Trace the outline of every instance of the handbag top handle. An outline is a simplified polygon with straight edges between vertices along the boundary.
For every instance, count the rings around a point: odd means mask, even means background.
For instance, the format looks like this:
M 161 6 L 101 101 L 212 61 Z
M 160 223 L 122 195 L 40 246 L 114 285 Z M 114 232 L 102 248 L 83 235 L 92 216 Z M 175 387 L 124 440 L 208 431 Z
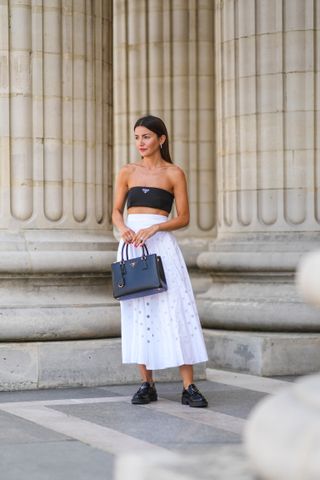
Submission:
M 121 263 L 124 263 L 125 260 L 129 260 L 128 252 L 129 246 L 129 244 L 128 243 L 124 243 L 122 247 L 121 254 Z M 149 256 L 149 252 L 146 245 L 144 243 L 141 247 L 142 251 L 142 258 L 145 258 L 148 254 Z M 126 258 L 124 258 L 124 248 L 126 252 Z

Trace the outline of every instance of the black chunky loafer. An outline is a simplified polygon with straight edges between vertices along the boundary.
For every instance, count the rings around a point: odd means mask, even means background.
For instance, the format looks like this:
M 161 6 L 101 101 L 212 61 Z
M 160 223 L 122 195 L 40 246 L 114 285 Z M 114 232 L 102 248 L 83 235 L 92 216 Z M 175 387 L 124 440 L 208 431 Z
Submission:
M 132 398 L 131 403 L 134 404 L 147 404 L 153 401 L 157 401 L 158 397 L 157 396 L 157 392 L 154 384 L 155 383 L 151 384 L 149 382 L 146 382 L 142 383 L 138 390 L 134 395 Z
M 208 403 L 206 399 L 194 384 L 190 384 L 187 389 L 183 389 L 181 403 L 184 405 L 188 405 L 191 407 L 207 407 Z

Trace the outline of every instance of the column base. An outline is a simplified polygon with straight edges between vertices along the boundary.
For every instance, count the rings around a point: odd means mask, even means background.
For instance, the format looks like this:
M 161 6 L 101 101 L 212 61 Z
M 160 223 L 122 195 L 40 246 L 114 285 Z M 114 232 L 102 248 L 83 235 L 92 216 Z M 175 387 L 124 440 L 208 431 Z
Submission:
M 140 377 L 136 365 L 123 365 L 121 361 L 121 341 L 120 338 L 106 339 L 71 341 L 11 343 L 0 343 L 0 391 L 39 389 L 66 387 L 83 387 L 121 384 L 140 383 Z M 181 379 L 177 367 L 165 370 L 157 371 L 155 377 L 157 381 L 177 381 Z M 205 363 L 194 366 L 196 379 L 205 379 Z
M 277 234 L 239 234 L 222 235 L 210 245 L 210 251 L 204 252 L 199 255 L 197 262 L 200 269 L 211 274 L 212 283 L 206 292 L 197 296 L 199 312 L 202 323 L 205 328 L 217 328 L 235 330 L 289 332 L 301 332 L 320 333 L 319 317 L 318 312 L 305 303 L 297 291 L 295 283 L 295 271 L 300 260 L 306 252 L 318 247 L 318 240 L 315 233 L 298 234 L 290 233 L 290 238 L 287 233 Z
M 105 234 L 79 231 L 24 231 L 17 233 L 0 232 L 0 342 L 7 342 L 69 340 L 120 337 L 120 315 L 119 302 L 113 299 L 111 280 L 111 264 L 116 258 L 117 244 L 110 233 Z
M 196 294 L 199 313 L 204 328 L 257 331 L 316 333 L 320 333 L 319 316 L 318 311 L 303 302 L 297 293 L 293 274 L 280 276 L 263 274 L 258 275 L 250 274 L 245 275 L 233 273 L 229 275 L 212 274 L 211 285 L 205 293 Z
M 119 302 L 113 299 L 111 288 L 111 279 L 109 274 L 102 275 L 96 274 L 76 274 L 15 276 L 11 275 L 6 278 L 0 274 L 0 342 L 19 342 L 63 340 L 73 340 L 120 337 L 120 313 Z
M 275 333 L 245 332 L 222 330 L 203 330 L 208 351 L 209 361 L 208 366 L 212 368 L 216 368 L 239 371 L 262 376 L 293 375 L 302 375 L 318 371 L 320 370 L 320 334 L 304 333 Z

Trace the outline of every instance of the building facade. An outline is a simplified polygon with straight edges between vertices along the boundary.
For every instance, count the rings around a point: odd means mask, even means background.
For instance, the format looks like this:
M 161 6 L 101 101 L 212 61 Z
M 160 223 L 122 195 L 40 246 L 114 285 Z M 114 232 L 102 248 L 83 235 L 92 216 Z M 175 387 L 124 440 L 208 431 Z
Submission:
M 2 388 L 23 388 L 130 381 L 133 370 L 120 367 L 120 309 L 111 296 L 110 263 L 115 259 L 116 239 L 110 222 L 114 179 L 121 165 L 137 159 L 132 130 L 135 118 L 148 112 L 163 117 L 170 131 L 173 160 L 184 168 L 188 178 L 191 212 L 191 226 L 177 234 L 191 272 L 212 365 L 266 375 L 306 373 L 319 369 L 320 326 L 317 313 L 305 305 L 295 292 L 294 273 L 301 255 L 317 247 L 320 227 L 319 88 L 319 44 L 320 0 L 4 0 L 0 2 L 0 236 L 0 380 Z

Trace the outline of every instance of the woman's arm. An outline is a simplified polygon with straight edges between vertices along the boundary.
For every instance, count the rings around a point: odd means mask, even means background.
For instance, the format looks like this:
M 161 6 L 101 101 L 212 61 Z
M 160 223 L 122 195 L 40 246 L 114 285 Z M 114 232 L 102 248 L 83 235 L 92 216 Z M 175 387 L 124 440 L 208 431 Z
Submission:
M 128 180 L 130 172 L 130 165 L 125 165 L 120 171 L 116 182 L 114 204 L 112 214 L 112 221 L 114 226 L 118 229 L 123 240 L 128 243 L 132 242 L 134 236 L 134 232 L 129 228 L 125 225 L 123 217 L 123 212 L 126 199 L 128 191 Z
M 155 225 L 158 227 L 157 231 L 171 231 L 182 228 L 188 225 L 190 220 L 189 205 L 188 199 L 187 184 L 185 175 L 183 171 L 180 167 L 176 166 L 171 171 L 171 175 L 170 175 L 173 186 L 177 216 L 165 222 Z

